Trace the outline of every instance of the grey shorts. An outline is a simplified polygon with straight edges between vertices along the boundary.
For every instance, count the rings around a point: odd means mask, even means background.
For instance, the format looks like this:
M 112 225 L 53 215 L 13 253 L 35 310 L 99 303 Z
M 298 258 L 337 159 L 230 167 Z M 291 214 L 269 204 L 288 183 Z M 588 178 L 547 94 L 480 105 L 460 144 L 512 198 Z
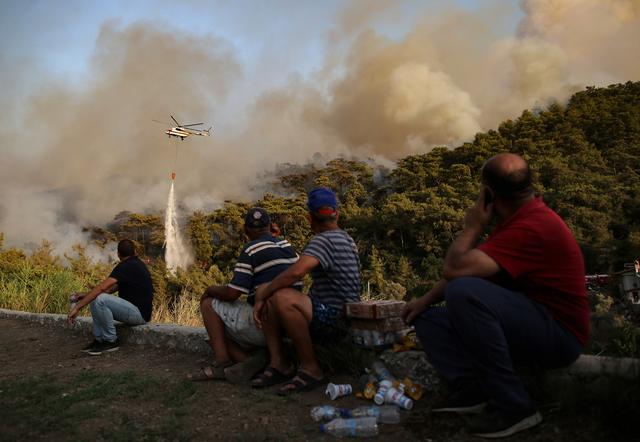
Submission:
M 212 299 L 212 305 L 213 309 L 220 317 L 225 325 L 226 336 L 234 341 L 243 347 L 266 346 L 266 341 L 263 332 L 256 327 L 253 317 L 253 307 L 245 301 L 237 300 L 233 302 L 228 302 Z

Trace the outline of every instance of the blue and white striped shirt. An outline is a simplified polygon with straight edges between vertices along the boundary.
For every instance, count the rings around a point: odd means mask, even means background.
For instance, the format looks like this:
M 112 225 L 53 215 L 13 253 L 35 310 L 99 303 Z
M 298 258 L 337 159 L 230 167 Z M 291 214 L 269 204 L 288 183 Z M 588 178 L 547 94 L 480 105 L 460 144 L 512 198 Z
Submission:
M 303 251 L 303 255 L 311 256 L 317 259 L 321 264 L 312 270 L 311 275 L 313 282 L 309 294 L 316 300 L 324 304 L 338 308 L 342 308 L 343 304 L 347 302 L 360 302 L 361 285 L 360 276 L 360 263 L 356 244 L 349 234 L 339 228 L 320 233 L 313 237 Z
M 274 237 L 269 234 L 266 234 L 246 244 L 238 259 L 234 271 L 233 277 L 228 286 L 243 293 L 249 294 L 247 301 L 253 306 L 255 288 L 261 284 L 272 281 L 276 276 L 298 260 L 298 255 L 288 241 Z

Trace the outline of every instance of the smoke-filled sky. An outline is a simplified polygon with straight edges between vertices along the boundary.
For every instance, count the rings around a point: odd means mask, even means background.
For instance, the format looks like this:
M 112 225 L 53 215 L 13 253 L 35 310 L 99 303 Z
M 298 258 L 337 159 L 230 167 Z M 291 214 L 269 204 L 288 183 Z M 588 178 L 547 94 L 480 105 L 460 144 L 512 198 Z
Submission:
M 529 107 L 565 100 L 571 93 L 588 85 L 600 86 L 640 78 L 640 0 L 464 0 L 242 1 L 114 1 L 110 2 L 6 0 L 0 3 L 0 79 L 2 83 L 0 131 L 0 232 L 4 232 L 6 245 L 23 246 L 45 238 L 55 241 L 60 251 L 81 240 L 80 225 L 108 222 L 120 210 L 144 211 L 164 208 L 169 188 L 169 172 L 177 170 L 176 196 L 189 209 L 214 207 L 226 198 L 254 198 L 262 174 L 281 162 L 305 162 L 318 152 L 328 157 L 344 154 L 390 161 L 408 154 L 426 152 L 435 145 L 455 146 Z M 183 123 L 203 122 L 213 126 L 212 137 L 192 137 L 183 142 L 167 138 L 153 119 L 168 121 L 170 113 Z

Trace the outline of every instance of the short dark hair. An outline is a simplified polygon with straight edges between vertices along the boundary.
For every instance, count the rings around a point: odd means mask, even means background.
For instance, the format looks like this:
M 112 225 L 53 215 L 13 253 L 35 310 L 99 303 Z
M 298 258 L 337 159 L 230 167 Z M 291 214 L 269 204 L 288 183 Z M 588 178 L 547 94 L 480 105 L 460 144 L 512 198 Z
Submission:
M 337 212 L 334 208 L 328 207 L 321 207 L 317 212 L 311 211 L 309 212 L 311 216 L 316 222 L 323 223 L 328 223 L 333 222 L 337 220 Z
M 256 235 L 264 233 L 270 233 L 270 225 L 269 225 L 262 227 L 253 227 L 246 224 L 244 226 L 247 231 L 254 235 Z
M 132 256 L 136 254 L 136 250 L 135 245 L 133 241 L 129 239 L 124 239 L 119 242 L 117 248 L 118 255 L 122 257 L 127 257 Z
M 482 167 L 482 182 L 490 188 L 496 195 L 505 199 L 515 201 L 529 196 L 533 194 L 532 177 L 531 171 L 528 164 L 524 162 L 524 167 L 507 172 L 500 168 L 499 164 L 495 161 L 489 161 Z

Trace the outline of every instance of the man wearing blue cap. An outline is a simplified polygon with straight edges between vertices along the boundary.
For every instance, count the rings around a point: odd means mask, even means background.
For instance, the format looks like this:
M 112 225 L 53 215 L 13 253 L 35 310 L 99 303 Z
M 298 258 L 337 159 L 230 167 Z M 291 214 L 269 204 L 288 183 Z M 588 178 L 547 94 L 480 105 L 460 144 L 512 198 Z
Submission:
M 270 355 L 270 364 L 264 372 L 252 381 L 253 387 L 263 387 L 289 381 L 278 390 L 280 394 L 311 390 L 323 382 L 324 378 L 313 349 L 313 342 L 331 342 L 343 337 L 346 332 L 343 319 L 343 304 L 360 301 L 360 264 L 356 245 L 350 235 L 338 227 L 337 197 L 331 190 L 319 187 L 308 194 L 308 204 L 310 225 L 315 235 L 309 242 L 298 261 L 267 284 L 257 289 L 254 310 L 254 319 L 259 328 L 263 329 Z M 290 337 L 296 349 L 300 363 L 299 369 L 295 375 L 283 351 L 282 337 L 283 331 Z M 313 282 L 308 296 L 291 286 L 307 274 L 311 275 Z
M 298 260 L 298 255 L 288 241 L 275 237 L 270 217 L 265 208 L 255 207 L 248 211 L 245 218 L 244 231 L 249 240 L 241 253 L 235 266 L 232 280 L 225 286 L 209 286 L 201 298 L 201 308 L 204 324 L 210 338 L 210 344 L 215 356 L 215 362 L 188 376 L 190 380 L 198 381 L 218 379 L 225 379 L 235 383 L 246 383 L 267 364 L 267 356 L 264 347 L 266 343 L 262 331 L 258 330 L 253 320 L 253 308 L 255 289 L 260 285 L 268 282 Z M 261 346 L 263 350 L 250 357 L 247 351 Z M 246 302 L 239 299 L 242 294 L 248 295 Z

